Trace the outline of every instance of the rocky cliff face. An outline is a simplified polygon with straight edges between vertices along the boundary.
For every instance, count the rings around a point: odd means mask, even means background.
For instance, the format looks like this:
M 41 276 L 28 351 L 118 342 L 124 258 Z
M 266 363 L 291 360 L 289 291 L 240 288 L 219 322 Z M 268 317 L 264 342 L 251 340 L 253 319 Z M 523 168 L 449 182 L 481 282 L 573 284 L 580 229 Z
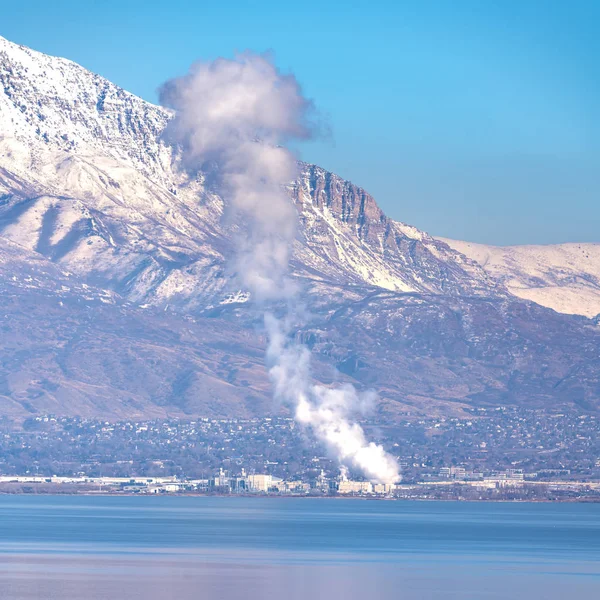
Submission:
M 247 294 L 238 288 L 229 264 L 237 229 L 223 218 L 225 204 L 202 174 L 183 170 L 177 150 L 164 143 L 161 135 L 172 114 L 134 96 L 67 60 L 49 57 L 0 38 L 0 265 L 3 286 L 0 303 L 5 335 L 0 338 L 0 399 L 6 413 L 45 412 L 105 415 L 179 414 L 218 415 L 262 413 L 272 409 L 262 361 L 262 345 Z M 324 382 L 338 377 L 382 390 L 380 410 L 393 415 L 404 412 L 453 411 L 474 402 L 525 402 L 593 408 L 598 405 L 600 370 L 596 359 L 600 335 L 597 324 L 584 318 L 565 317 L 515 298 L 476 261 L 411 226 L 388 219 L 367 192 L 314 165 L 303 164 L 298 181 L 290 183 L 290 195 L 298 210 L 300 227 L 294 250 L 293 273 L 305 291 L 311 318 L 298 335 L 316 352 L 315 375 Z
M 413 227 L 389 219 L 366 191 L 314 165 L 304 165 L 302 176 L 294 191 L 294 196 L 301 209 L 305 242 L 312 252 L 326 253 L 328 261 L 346 268 L 342 276 L 394 291 L 457 294 L 463 293 L 486 294 L 495 286 L 478 264 L 441 242 Z M 494 293 L 502 293 L 498 288 Z

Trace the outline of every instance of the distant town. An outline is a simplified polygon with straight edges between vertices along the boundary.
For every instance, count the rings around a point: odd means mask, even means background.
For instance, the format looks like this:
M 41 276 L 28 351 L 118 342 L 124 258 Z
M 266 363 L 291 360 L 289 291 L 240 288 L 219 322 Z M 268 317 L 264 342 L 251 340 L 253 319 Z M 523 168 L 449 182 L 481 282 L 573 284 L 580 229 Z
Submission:
M 0 493 L 212 494 L 371 497 L 407 499 L 530 500 L 600 501 L 600 420 L 594 415 L 503 408 L 474 410 L 468 418 L 412 418 L 392 425 L 364 422 L 369 435 L 397 458 L 402 470 L 402 481 L 392 486 L 365 481 L 358 473 L 342 469 L 291 418 L 160 420 L 115 422 L 39 415 L 17 424 L 6 418 L 0 419 Z

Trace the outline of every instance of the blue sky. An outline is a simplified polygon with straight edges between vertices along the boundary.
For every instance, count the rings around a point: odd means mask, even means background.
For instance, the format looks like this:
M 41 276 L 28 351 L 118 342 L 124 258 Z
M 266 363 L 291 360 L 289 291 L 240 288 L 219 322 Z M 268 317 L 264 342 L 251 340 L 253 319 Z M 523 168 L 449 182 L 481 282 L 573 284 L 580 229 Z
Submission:
M 237 50 L 274 50 L 278 66 L 294 73 L 331 126 L 332 137 L 302 145 L 302 158 L 326 167 L 368 189 L 391 217 L 413 224 L 435 235 L 498 244 L 600 241 L 600 2 L 594 0 L 429 0 L 402 2 L 279 1 L 206 3 L 199 1 L 31 0 L 2 6 L 0 35 L 47 53 L 65 56 L 153 102 L 160 83 L 185 72 L 193 61 L 231 55 Z

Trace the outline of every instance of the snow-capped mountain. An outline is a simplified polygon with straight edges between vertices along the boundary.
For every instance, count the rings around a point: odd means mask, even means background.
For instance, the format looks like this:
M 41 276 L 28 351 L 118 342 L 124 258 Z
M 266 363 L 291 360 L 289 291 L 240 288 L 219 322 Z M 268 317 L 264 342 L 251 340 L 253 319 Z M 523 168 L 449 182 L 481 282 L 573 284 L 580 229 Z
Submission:
M 204 173 L 191 173 L 182 167 L 180 155 L 161 138 L 172 113 L 136 97 L 69 60 L 50 57 L 0 38 L 0 267 L 4 334 L 0 339 L 0 403 L 8 413 L 46 412 L 106 415 L 255 414 L 269 410 L 269 390 L 262 361 L 264 343 L 254 328 L 253 314 L 229 267 L 237 228 L 224 215 L 227 208 Z M 293 273 L 305 289 L 310 322 L 297 334 L 316 352 L 315 376 L 323 381 L 340 378 L 382 391 L 381 413 L 457 410 L 475 402 L 526 402 L 597 407 L 600 378 L 598 325 L 587 319 L 565 316 L 511 296 L 495 272 L 488 272 L 478 261 L 417 229 L 387 218 L 367 192 L 316 166 L 303 163 L 298 181 L 290 183 L 290 198 L 298 208 L 300 227 L 293 254 Z
M 0 39 L 0 82 L 5 90 L 0 96 L 0 155 L 5 182 L 0 189 L 7 197 L 0 215 L 3 236 L 41 253 L 79 275 L 116 290 L 127 298 L 147 304 L 190 303 L 196 306 L 223 298 L 226 279 L 222 277 L 230 249 L 230 233 L 222 229 L 223 201 L 204 184 L 203 176 L 191 176 L 181 168 L 179 158 L 160 137 L 171 115 L 167 110 L 151 105 L 68 60 L 52 58 Z M 480 266 L 420 231 L 386 218 L 368 193 L 315 166 L 307 165 L 292 192 L 304 226 L 295 248 L 295 272 L 308 279 L 371 285 L 404 292 L 482 292 L 490 284 Z
M 500 247 L 439 238 L 451 247 L 480 264 L 489 275 L 507 288 L 515 296 L 532 301 L 565 314 L 577 314 L 592 317 L 600 314 L 600 243 L 567 243 L 551 245 L 529 245 Z

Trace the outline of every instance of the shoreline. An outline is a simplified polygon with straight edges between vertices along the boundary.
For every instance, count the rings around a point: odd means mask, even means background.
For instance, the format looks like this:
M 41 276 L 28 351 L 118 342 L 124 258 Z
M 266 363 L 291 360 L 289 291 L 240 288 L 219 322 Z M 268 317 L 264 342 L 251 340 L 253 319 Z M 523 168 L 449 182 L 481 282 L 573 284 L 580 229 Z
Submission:
M 323 495 L 263 494 L 225 494 L 183 493 L 165 493 L 157 494 L 108 491 L 69 491 L 59 492 L 55 490 L 35 491 L 29 492 L 17 491 L 13 492 L 0 490 L 0 497 L 16 496 L 21 497 L 72 497 L 81 496 L 85 497 L 120 498 L 189 498 L 250 499 L 289 500 L 293 499 L 370 501 L 400 502 L 477 503 L 485 504 L 494 503 L 530 504 L 600 504 L 600 497 L 562 498 L 467 498 L 438 498 L 367 496 L 353 495 Z

